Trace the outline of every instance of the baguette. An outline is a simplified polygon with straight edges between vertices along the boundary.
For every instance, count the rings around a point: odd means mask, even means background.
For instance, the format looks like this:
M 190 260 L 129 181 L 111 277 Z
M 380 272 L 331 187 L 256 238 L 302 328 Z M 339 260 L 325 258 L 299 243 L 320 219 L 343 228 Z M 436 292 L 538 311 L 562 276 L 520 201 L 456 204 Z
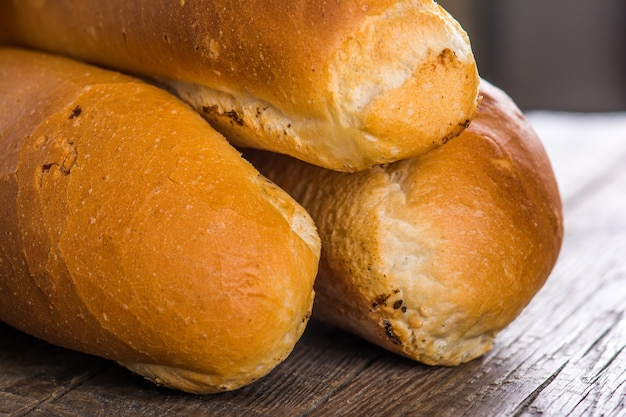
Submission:
M 314 164 L 336 170 L 353 171 L 423 153 L 453 138 L 466 127 L 476 111 L 479 79 L 469 39 L 458 23 L 432 0 L 362 0 L 332 1 L 311 0 L 169 1 L 160 0 L 58 1 L 22 0 L 0 2 L 0 15 L 6 16 L 9 41 L 15 44 L 61 53 L 126 72 L 157 78 L 190 104 L 234 144 L 285 153 Z
M 56 345 L 111 359 L 161 385 L 199 394 L 236 389 L 268 373 L 290 353 L 306 326 L 313 303 L 313 284 L 319 261 L 319 238 L 310 217 L 292 198 L 260 175 L 230 144 L 193 110 L 167 92 L 130 77 L 58 57 L 18 49 L 0 48 L 0 300 L 0 320 Z
M 497 88 L 484 81 L 481 86 L 482 103 L 473 124 L 458 137 L 425 155 L 351 174 L 334 172 L 276 155 L 249 151 L 243 154 L 266 175 L 293 195 L 309 212 L 317 224 L 322 241 L 322 259 L 316 285 L 316 299 L 313 316 L 346 329 L 392 351 L 430 365 L 457 365 L 480 356 L 491 349 L 497 333 L 514 320 L 545 282 L 558 256 L 563 234 L 561 201 L 550 163 L 538 138 L 513 101 Z

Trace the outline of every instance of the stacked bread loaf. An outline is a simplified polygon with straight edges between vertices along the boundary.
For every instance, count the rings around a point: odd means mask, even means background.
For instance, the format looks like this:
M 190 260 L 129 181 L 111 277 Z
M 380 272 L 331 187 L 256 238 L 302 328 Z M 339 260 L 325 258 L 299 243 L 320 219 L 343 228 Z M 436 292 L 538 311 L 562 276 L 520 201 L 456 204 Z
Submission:
M 314 218 L 322 240 L 322 261 L 316 284 L 317 294 L 314 316 L 336 324 L 392 351 L 431 365 L 456 365 L 479 357 L 491 348 L 495 336 L 518 315 L 544 283 L 558 255 L 562 236 L 561 209 L 558 191 L 548 159 L 534 131 L 508 96 L 487 82 L 481 84 L 482 101 L 477 116 L 461 135 L 448 143 L 423 155 L 349 174 L 331 171 L 292 159 L 271 154 L 247 152 L 243 155 L 300 202 Z
M 3 199 L 0 220 L 2 235 L 0 271 L 1 320 L 55 344 L 114 359 L 158 383 L 195 392 L 233 389 L 265 374 L 287 356 L 302 333 L 312 310 L 314 280 L 319 258 L 319 238 L 308 214 L 288 195 L 265 179 L 195 112 L 166 92 L 134 79 L 58 57 L 20 50 L 0 49 L 0 76 L 2 135 L 0 163 L 0 188 Z
M 479 78 L 469 41 L 459 24 L 434 1 L 411 0 L 326 2 L 317 0 L 206 2 L 124 1 L 86 2 L 24 0 L 0 3 L 0 41 L 9 45 L 0 51 L 0 195 L 0 275 L 0 320 L 52 343 L 115 360 L 156 383 L 190 392 L 205 393 L 236 389 L 268 373 L 290 353 L 312 314 L 402 355 L 430 364 L 454 365 L 474 359 L 489 350 L 497 333 L 517 316 L 543 284 L 558 257 L 563 231 L 559 194 L 545 151 L 520 111 L 506 94 Z

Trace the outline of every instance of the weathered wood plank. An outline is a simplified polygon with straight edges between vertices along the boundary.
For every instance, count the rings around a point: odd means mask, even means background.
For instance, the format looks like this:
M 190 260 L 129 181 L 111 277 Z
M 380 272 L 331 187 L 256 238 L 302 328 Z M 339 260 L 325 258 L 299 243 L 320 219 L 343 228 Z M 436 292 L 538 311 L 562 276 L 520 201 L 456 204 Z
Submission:
M 30 399 L 20 397 L 11 401 L 21 404 L 21 409 L 32 413 L 22 412 L 22 415 L 55 415 L 60 416 L 85 415 L 127 415 L 131 409 L 133 415 L 152 416 L 172 415 L 199 416 L 207 415 L 238 416 L 306 415 L 309 409 L 313 409 L 332 392 L 347 383 L 377 358 L 385 354 L 382 350 L 365 342 L 314 321 L 288 360 L 266 377 L 249 386 L 235 392 L 201 397 L 158 388 L 108 361 L 108 367 L 96 370 L 93 363 L 88 378 L 70 387 L 68 381 L 63 384 L 67 391 L 55 396 L 47 391 Z M 55 370 L 44 360 L 34 359 L 30 356 L 22 359 L 22 364 L 27 368 L 46 368 L 50 374 Z M 72 364 L 74 353 L 49 346 L 49 350 L 58 350 L 67 356 L 58 362 L 67 364 L 74 373 L 79 374 Z M 29 377 L 31 384 L 36 385 L 38 379 L 43 379 L 38 383 L 47 384 L 58 377 L 40 374 Z M 33 343 L 45 345 L 41 342 L 32 339 Z
M 604 181 L 603 173 L 611 172 L 614 166 L 618 166 L 626 162 L 624 158 L 626 147 L 626 113 L 590 114 L 579 114 L 544 112 L 532 112 L 527 115 L 531 123 L 541 138 L 552 161 L 564 200 L 568 200 L 572 195 L 577 194 L 585 198 L 584 188 L 594 188 L 595 181 Z
M 0 415 L 22 416 L 44 403 L 53 401 L 99 373 L 109 365 L 107 361 L 78 353 L 54 347 L 36 339 L 21 333 L 0 323 L 0 334 L 2 342 L 0 342 Z

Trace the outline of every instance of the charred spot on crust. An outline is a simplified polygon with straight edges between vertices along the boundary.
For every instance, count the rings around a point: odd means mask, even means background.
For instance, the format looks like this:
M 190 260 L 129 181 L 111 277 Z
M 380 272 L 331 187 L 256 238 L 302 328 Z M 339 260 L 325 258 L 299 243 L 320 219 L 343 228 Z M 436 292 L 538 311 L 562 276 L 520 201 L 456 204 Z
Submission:
M 471 123 L 471 119 L 466 119 L 465 121 L 461 122 L 458 123 L 457 128 L 446 136 L 441 139 L 439 143 L 433 140 L 433 144 L 437 145 L 441 145 L 445 144 L 454 138 L 460 135 L 465 129 L 469 127 Z
M 437 60 L 440 65 L 444 65 L 444 66 L 451 63 L 455 61 L 457 61 L 457 57 L 454 51 L 449 48 L 446 48 L 442 50 L 442 52 L 438 55 Z
M 397 300 L 395 303 L 394 301 L 393 308 L 396 310 L 400 309 L 403 305 L 403 300 Z
M 308 311 L 305 315 L 302 320 L 302 323 L 304 323 L 308 321 L 312 316 L 312 312 L 310 311 Z
M 388 300 L 391 295 L 387 294 L 382 294 L 378 296 L 377 296 L 375 300 L 378 304 L 382 304 L 385 305 L 387 300 Z
M 231 120 L 231 122 L 239 126 L 244 126 L 244 121 L 235 110 L 230 110 L 222 113 L 221 114 L 217 105 L 203 105 L 202 108 L 202 112 L 208 115 L 213 116 L 219 116 L 226 117 Z
M 67 118 L 70 120 L 75 118 L 79 116 L 82 112 L 80 105 L 77 105 L 71 112 L 69 117 Z
M 212 114 L 218 114 L 218 106 L 216 105 L 210 105 L 212 106 L 204 105 L 206 106 L 202 106 L 202 111 L 203 113 Z
M 389 294 L 381 294 L 376 297 L 372 303 L 372 307 L 374 308 L 378 308 L 379 305 L 386 305 L 387 300 L 392 296 Z
M 47 164 L 43 164 L 41 167 L 41 173 L 44 174 L 48 173 L 54 165 L 59 165 L 55 163 L 49 163 Z
M 65 140 L 64 140 L 58 144 L 61 153 L 63 154 L 58 156 L 56 161 L 54 161 L 42 164 L 40 169 L 39 186 L 41 189 L 43 186 L 43 177 L 51 172 L 54 167 L 63 176 L 68 176 L 72 170 L 77 161 L 78 156 L 78 152 L 74 142 Z
M 44 183 L 43 185 L 44 179 L 44 178 L 51 170 L 53 166 L 58 164 L 51 163 L 49 163 L 41 166 L 38 178 L 37 179 L 38 187 L 40 190 L 43 189 Z
M 391 324 L 387 319 L 383 319 L 382 321 L 386 335 L 393 344 L 401 345 L 401 342 L 398 337 L 394 332 L 393 330 L 393 326 Z
M 243 120 L 238 114 L 235 110 L 231 110 L 226 112 L 223 114 L 236 124 L 239 126 L 243 126 L 244 125 L 244 121 Z

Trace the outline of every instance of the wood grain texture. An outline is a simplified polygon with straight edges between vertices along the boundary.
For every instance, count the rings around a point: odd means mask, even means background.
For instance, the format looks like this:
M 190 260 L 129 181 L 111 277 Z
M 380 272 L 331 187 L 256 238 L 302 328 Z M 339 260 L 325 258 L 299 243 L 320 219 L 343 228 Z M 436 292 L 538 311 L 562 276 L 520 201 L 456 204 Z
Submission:
M 270 375 L 239 391 L 201 397 L 158 388 L 111 362 L 51 346 L 0 324 L 0 416 L 284 416 L 377 416 L 615 416 L 626 415 L 626 115 L 586 117 L 548 113 L 531 115 L 553 161 L 564 199 L 566 232 L 564 246 L 555 270 L 545 286 L 518 319 L 500 334 L 493 350 L 480 359 L 455 368 L 431 368 L 388 353 L 355 337 L 313 321 L 291 356 Z

